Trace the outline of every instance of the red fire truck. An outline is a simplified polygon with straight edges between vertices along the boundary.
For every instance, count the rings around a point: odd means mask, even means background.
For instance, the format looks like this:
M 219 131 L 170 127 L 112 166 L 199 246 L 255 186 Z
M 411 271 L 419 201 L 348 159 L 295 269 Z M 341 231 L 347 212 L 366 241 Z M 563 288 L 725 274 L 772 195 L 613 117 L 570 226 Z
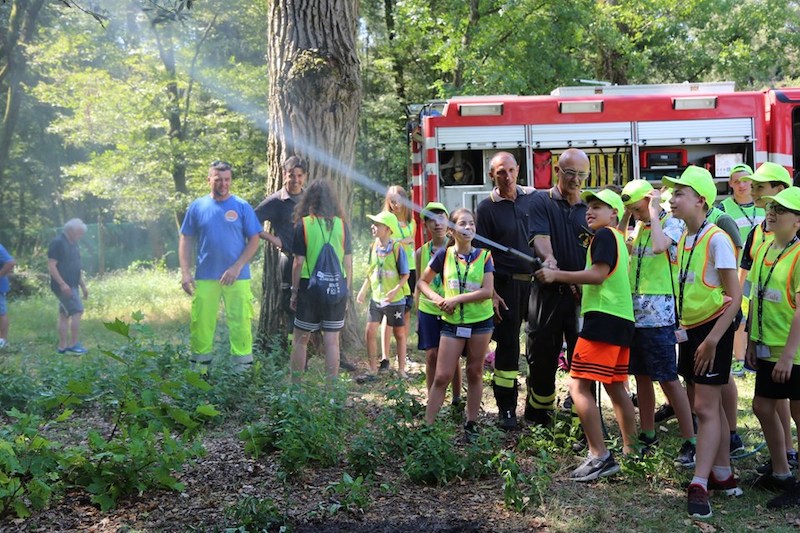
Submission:
M 631 179 L 640 178 L 658 181 L 665 175 L 678 176 L 687 165 L 704 165 L 717 180 L 720 195 L 727 194 L 728 169 L 742 161 L 754 167 L 765 161 L 777 162 L 793 172 L 800 164 L 800 88 L 776 89 L 754 92 L 736 92 L 732 82 L 652 85 L 562 87 L 542 96 L 481 96 L 459 97 L 425 104 L 409 125 L 412 166 L 412 199 L 418 206 L 430 201 L 439 201 L 451 208 L 463 206 L 474 209 L 493 187 L 488 175 L 489 160 L 498 151 L 508 151 L 514 154 L 520 166 L 519 184 L 549 189 L 554 179 L 553 166 L 561 152 L 570 147 L 580 148 L 590 156 L 591 175 L 584 187 L 591 189 L 611 184 L 623 185 Z

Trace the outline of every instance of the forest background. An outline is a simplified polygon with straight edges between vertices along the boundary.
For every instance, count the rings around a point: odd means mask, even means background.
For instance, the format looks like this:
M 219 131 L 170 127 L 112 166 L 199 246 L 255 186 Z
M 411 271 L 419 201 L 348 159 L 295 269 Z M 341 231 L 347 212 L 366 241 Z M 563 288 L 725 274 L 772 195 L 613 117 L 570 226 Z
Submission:
M 90 274 L 128 266 L 135 261 L 159 261 L 174 267 L 178 224 L 189 201 L 206 192 L 205 172 L 210 160 L 228 159 L 235 166 L 235 192 L 255 205 L 266 195 L 267 97 L 267 1 L 235 0 L 103 0 L 79 3 L 50 0 L 4 0 L 0 6 L 0 103 L 4 111 L 0 125 L 0 242 L 22 263 L 17 272 L 44 272 L 46 244 L 68 218 L 79 217 L 92 226 L 85 242 L 85 266 Z M 381 185 L 408 183 L 407 105 L 464 94 L 545 94 L 554 88 L 588 78 L 620 84 L 733 80 L 741 90 L 797 84 L 800 10 L 797 3 L 775 0 L 670 0 L 625 2 L 582 0 L 364 0 L 360 2 L 358 44 L 363 97 L 358 128 L 355 169 Z M 350 199 L 343 199 L 355 229 L 366 227 L 364 214 L 380 208 L 381 194 L 356 186 Z

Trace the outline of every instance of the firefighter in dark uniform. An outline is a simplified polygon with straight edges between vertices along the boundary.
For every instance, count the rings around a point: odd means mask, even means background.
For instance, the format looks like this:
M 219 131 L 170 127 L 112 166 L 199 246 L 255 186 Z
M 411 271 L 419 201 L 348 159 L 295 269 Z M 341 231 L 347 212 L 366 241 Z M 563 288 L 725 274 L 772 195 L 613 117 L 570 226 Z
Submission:
M 482 242 L 479 246 L 491 249 L 495 267 L 494 279 L 496 323 L 493 338 L 497 344 L 495 354 L 495 367 L 492 381 L 494 395 L 498 408 L 501 427 L 507 431 L 517 428 L 517 380 L 519 368 L 520 345 L 519 338 L 521 322 L 526 318 L 532 271 L 531 263 L 512 254 Z M 519 167 L 513 155 L 507 152 L 499 152 L 492 158 L 489 174 L 495 186 L 488 198 L 481 201 L 476 210 L 477 221 L 476 230 L 477 234 L 501 245 L 532 255 L 528 242 L 530 204 L 536 194 L 534 190 L 517 185 Z
M 577 339 L 580 295 L 580 287 L 567 284 L 542 284 L 536 281 L 531 288 L 527 319 L 527 353 L 529 370 L 525 417 L 526 421 L 542 425 L 549 423 L 555 403 L 555 377 L 562 344 L 566 339 L 568 359 L 570 358 Z M 546 192 L 537 194 L 531 202 L 530 219 L 531 243 L 537 255 L 548 268 L 576 271 L 585 269 L 586 252 L 592 234 L 585 221 L 586 204 L 579 198 L 583 184 L 589 175 L 590 161 L 583 151 L 571 148 L 562 153 L 555 168 L 557 179 L 556 185 Z

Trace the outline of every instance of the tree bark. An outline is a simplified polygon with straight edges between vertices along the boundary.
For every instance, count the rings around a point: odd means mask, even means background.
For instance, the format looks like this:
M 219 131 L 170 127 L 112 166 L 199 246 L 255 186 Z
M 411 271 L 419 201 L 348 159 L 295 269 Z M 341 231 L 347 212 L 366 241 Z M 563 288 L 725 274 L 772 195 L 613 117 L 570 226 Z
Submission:
M 45 0 L 15 0 L 12 6 L 9 20 L 7 37 L 1 49 L 6 61 L 0 70 L 0 82 L 5 81 L 6 85 L 6 95 L 5 108 L 0 127 L 0 190 L 4 190 L 3 184 L 6 170 L 9 166 L 9 156 L 18 117 L 22 92 L 20 88 L 27 66 L 27 60 L 23 48 L 31 39 L 36 27 L 36 21 Z
M 266 181 L 266 192 L 277 191 L 282 185 L 281 163 L 296 153 L 308 160 L 308 179 L 328 178 L 334 182 L 341 204 L 347 209 L 351 202 L 352 186 L 348 173 L 354 161 L 361 97 L 361 84 L 356 45 L 356 33 L 358 25 L 358 0 L 269 0 L 268 7 L 269 137 L 267 147 L 268 174 Z M 278 254 L 270 248 L 266 250 L 258 340 L 265 348 L 268 337 L 281 332 Z M 349 305 L 347 325 L 341 336 L 344 348 L 360 341 L 356 331 L 354 305 Z

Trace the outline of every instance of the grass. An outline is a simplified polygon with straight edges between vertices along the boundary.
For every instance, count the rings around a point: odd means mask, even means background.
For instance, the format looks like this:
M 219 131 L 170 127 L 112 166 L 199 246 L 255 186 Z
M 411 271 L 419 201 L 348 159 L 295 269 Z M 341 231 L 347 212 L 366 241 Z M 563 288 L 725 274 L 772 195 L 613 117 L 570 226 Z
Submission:
M 800 520 L 800 510 L 766 511 L 765 504 L 773 495 L 745 487 L 745 496 L 736 499 L 712 498 L 714 517 L 704 522 L 689 519 L 685 514 L 685 491 L 680 485 L 690 479 L 692 473 L 673 466 L 671 461 L 681 444 L 674 418 L 657 428 L 661 444 L 654 457 L 624 466 L 624 475 L 587 485 L 577 485 L 566 480 L 567 473 L 581 459 L 570 452 L 568 441 L 553 445 L 549 435 L 528 430 L 506 438 L 503 447 L 514 450 L 522 473 L 520 488 L 530 498 L 526 516 L 518 515 L 520 525 L 534 519 L 549 531 L 574 533 L 615 529 L 625 531 L 736 531 L 755 530 L 777 532 L 796 531 Z M 90 297 L 87 301 L 83 332 L 84 343 L 91 348 L 115 346 L 120 338 L 107 330 L 101 324 L 119 318 L 129 321 L 132 312 L 141 311 L 159 339 L 186 348 L 190 299 L 181 292 L 178 272 L 151 270 L 113 273 L 89 280 Z M 87 374 L 107 364 L 96 351 L 87 356 L 65 358 L 56 354 L 56 303 L 51 294 L 45 293 L 9 303 L 12 349 L 0 354 L 0 367 L 14 368 L 32 379 L 57 384 L 60 376 Z M 365 429 L 365 409 L 385 409 L 383 393 L 387 383 L 361 385 L 346 380 L 352 402 L 346 407 L 353 410 L 352 436 Z M 750 408 L 755 376 L 739 379 L 739 430 L 750 449 L 762 442 L 758 423 Z M 733 464 L 744 483 L 754 475 L 754 468 L 768 457 L 765 449 Z M 618 433 L 610 403 L 606 397 L 603 401 L 603 414 L 615 445 Z M 491 424 L 496 414 L 490 387 L 486 387 L 484 394 L 485 424 Z M 498 485 L 496 492 L 485 495 L 486 514 L 496 505 L 502 505 L 502 487 Z M 424 381 L 420 377 L 409 384 L 424 402 Z M 256 266 L 253 276 L 253 294 L 260 295 L 260 269 Z M 409 358 L 419 364 L 424 363 L 424 355 L 409 349 Z M 349 359 L 365 365 L 365 353 L 348 354 Z M 559 397 L 566 392 L 565 375 L 558 376 Z M 320 372 L 322 364 L 319 357 L 311 360 L 312 373 Z M 363 262 L 356 261 L 356 283 L 363 277 Z M 224 341 L 222 328 L 217 335 Z

